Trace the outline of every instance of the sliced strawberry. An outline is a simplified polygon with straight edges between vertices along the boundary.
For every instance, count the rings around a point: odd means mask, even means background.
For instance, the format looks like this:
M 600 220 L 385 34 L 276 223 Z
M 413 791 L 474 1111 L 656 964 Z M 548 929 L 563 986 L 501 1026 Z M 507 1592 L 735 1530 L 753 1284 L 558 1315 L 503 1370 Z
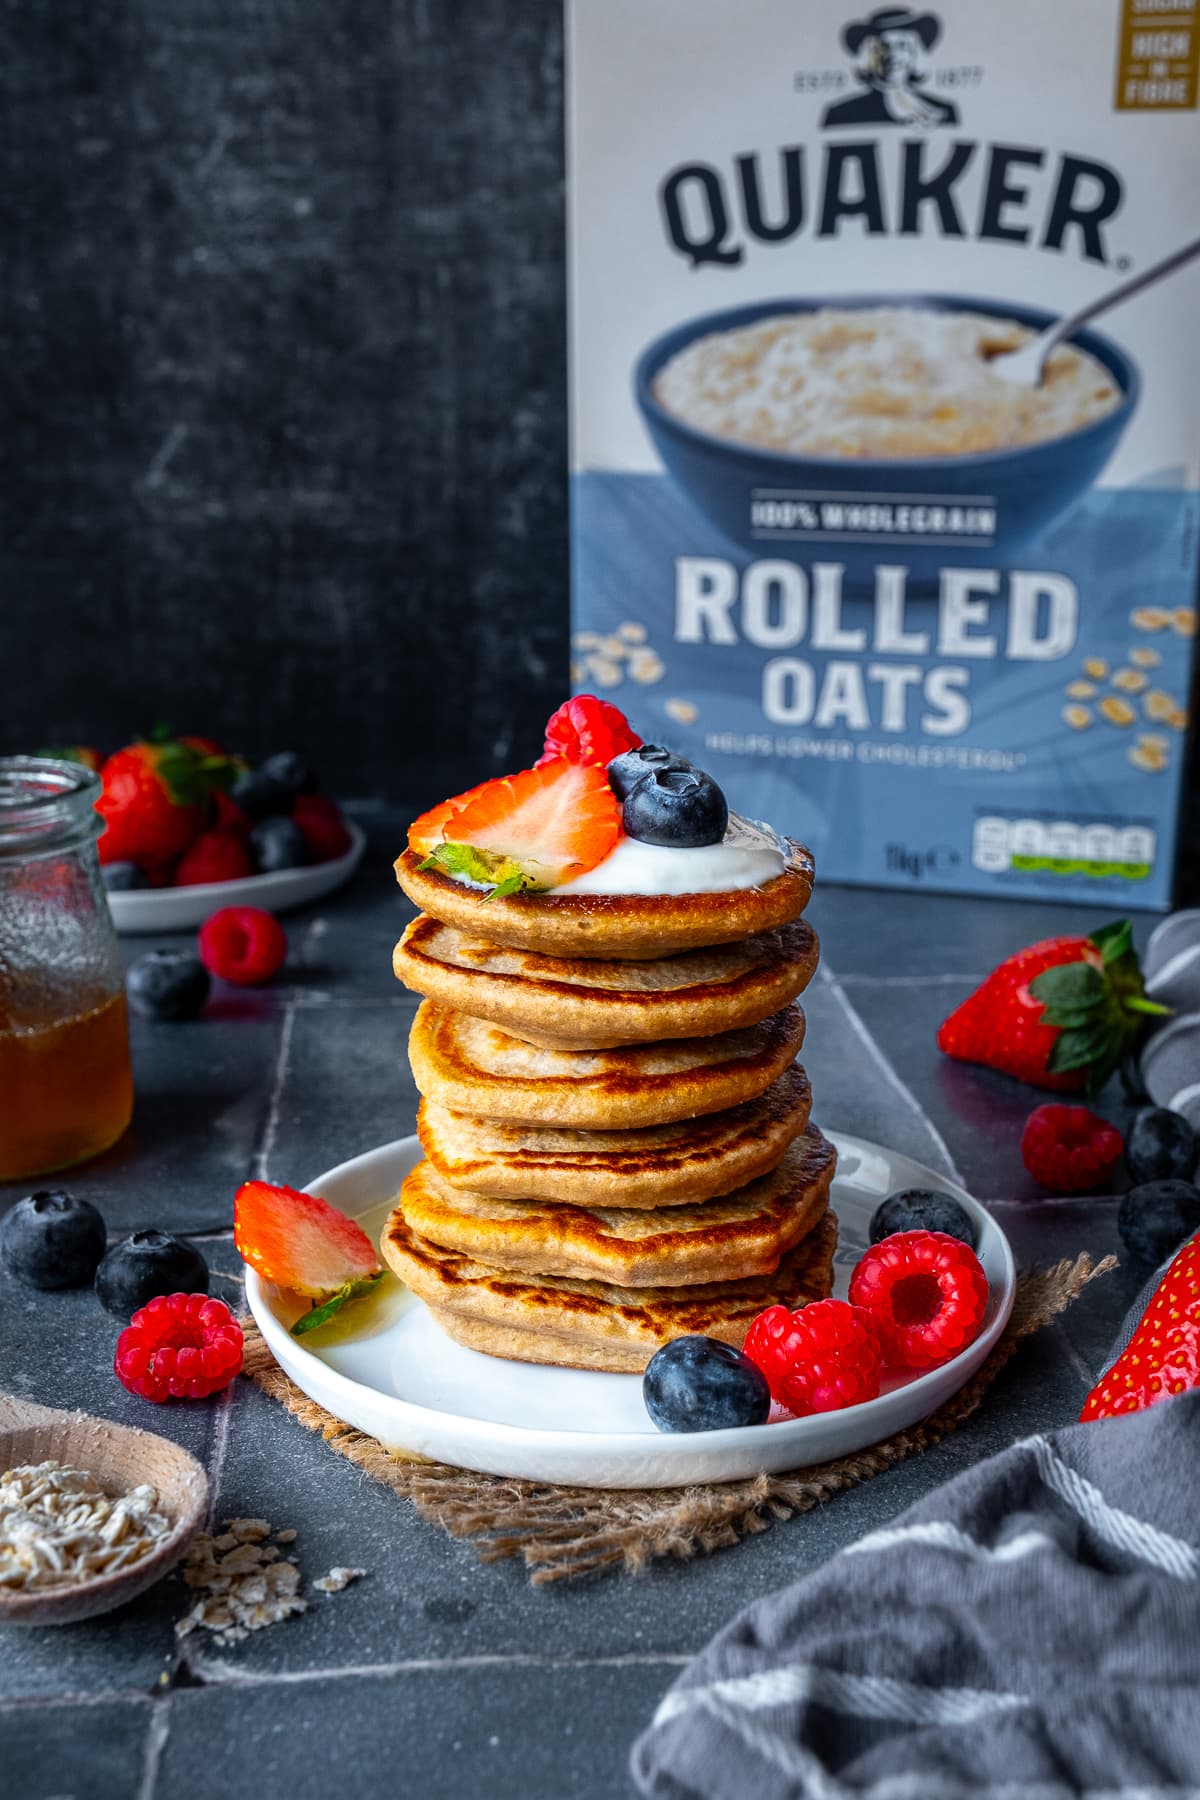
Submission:
M 408 847 L 417 855 L 428 856 L 445 838 L 444 828 L 449 821 L 469 804 L 490 784 L 485 782 L 437 805 L 419 817 L 408 829 Z
M 380 1264 L 371 1241 L 359 1226 L 323 1199 L 289 1188 L 252 1180 L 239 1189 L 234 1201 L 234 1236 L 239 1255 L 263 1278 L 306 1297 L 322 1301 L 355 1283 L 371 1279 L 380 1273 Z
M 582 766 L 560 758 L 485 784 L 443 827 L 452 845 L 465 845 L 516 866 L 528 886 L 551 888 L 595 867 L 611 852 L 621 832 L 621 810 L 602 766 Z

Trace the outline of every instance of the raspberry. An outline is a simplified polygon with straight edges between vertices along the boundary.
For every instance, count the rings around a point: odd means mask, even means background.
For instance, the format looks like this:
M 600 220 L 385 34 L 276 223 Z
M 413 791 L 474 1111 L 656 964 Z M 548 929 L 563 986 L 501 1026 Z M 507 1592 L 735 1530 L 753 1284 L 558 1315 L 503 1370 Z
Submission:
M 642 741 L 617 707 L 592 695 L 582 695 L 569 700 L 553 714 L 547 725 L 544 753 L 536 766 L 559 757 L 576 764 L 596 764 L 604 767 L 618 755 L 640 746 Z
M 951 1359 L 975 1339 L 982 1323 L 989 1295 L 987 1278 L 973 1250 L 956 1238 L 940 1232 L 918 1231 L 894 1234 L 869 1249 L 856 1266 L 849 1285 L 849 1300 L 871 1317 L 887 1364 L 895 1368 L 925 1369 Z
M 1125 1148 L 1119 1130 L 1080 1105 L 1046 1104 L 1035 1108 L 1026 1122 L 1021 1139 L 1021 1155 L 1027 1171 L 1042 1185 L 1056 1193 L 1095 1193 L 1106 1190 Z
M 287 952 L 287 937 L 276 919 L 263 909 L 251 907 L 226 907 L 213 914 L 199 930 L 199 951 L 202 962 L 212 975 L 239 985 L 259 985 L 268 982 L 284 964 Z
M 312 862 L 325 862 L 341 857 L 350 848 L 351 838 L 341 811 L 336 802 L 328 796 L 319 794 L 300 794 L 295 801 L 291 816 L 307 842 Z
M 174 881 L 177 886 L 201 884 L 239 879 L 253 874 L 253 867 L 243 838 L 229 830 L 213 829 L 203 833 L 184 854 L 175 871 Z
M 828 1299 L 810 1303 L 793 1312 L 781 1304 L 768 1308 L 752 1322 L 743 1345 L 744 1354 L 760 1368 L 767 1379 L 773 1399 L 797 1417 L 837 1410 L 877 1397 L 880 1386 L 880 1346 L 868 1314 L 843 1300 Z
M 126 1390 L 157 1403 L 173 1398 L 202 1399 L 225 1388 L 243 1366 L 243 1332 L 224 1303 L 202 1294 L 179 1293 L 157 1297 L 133 1314 L 130 1324 L 119 1334 L 113 1369 Z

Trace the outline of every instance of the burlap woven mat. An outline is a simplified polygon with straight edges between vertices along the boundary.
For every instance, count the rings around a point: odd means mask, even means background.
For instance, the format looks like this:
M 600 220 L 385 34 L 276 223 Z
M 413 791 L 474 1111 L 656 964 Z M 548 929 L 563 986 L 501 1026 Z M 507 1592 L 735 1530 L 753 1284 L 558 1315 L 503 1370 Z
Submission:
M 1092 1280 L 1116 1266 L 1111 1256 L 1096 1264 L 1085 1256 L 1021 1274 L 1010 1324 L 980 1370 L 952 1399 L 920 1425 L 858 1453 L 797 1472 L 681 1489 L 637 1490 L 547 1486 L 394 1455 L 373 1438 L 341 1422 L 301 1392 L 274 1360 L 251 1318 L 244 1318 L 246 1375 L 335 1450 L 414 1505 L 421 1514 L 456 1537 L 473 1539 L 483 1561 L 521 1556 L 537 1585 L 589 1574 L 618 1563 L 633 1573 L 661 1555 L 685 1558 L 737 1544 L 745 1536 L 800 1513 L 938 1443 L 976 1411 L 989 1387 L 1026 1337 L 1061 1315 Z

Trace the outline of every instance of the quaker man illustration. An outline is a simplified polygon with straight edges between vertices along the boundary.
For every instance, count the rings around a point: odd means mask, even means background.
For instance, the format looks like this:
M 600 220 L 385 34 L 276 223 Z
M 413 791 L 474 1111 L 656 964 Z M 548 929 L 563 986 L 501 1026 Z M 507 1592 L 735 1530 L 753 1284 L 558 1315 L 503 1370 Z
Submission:
M 821 117 L 822 126 L 897 125 L 927 129 L 957 122 L 958 114 L 955 104 L 921 91 L 928 67 L 927 54 L 941 34 L 941 23 L 933 13 L 917 13 L 905 7 L 885 7 L 844 27 L 842 43 L 855 62 L 855 67 L 864 87 L 847 99 L 830 105 Z

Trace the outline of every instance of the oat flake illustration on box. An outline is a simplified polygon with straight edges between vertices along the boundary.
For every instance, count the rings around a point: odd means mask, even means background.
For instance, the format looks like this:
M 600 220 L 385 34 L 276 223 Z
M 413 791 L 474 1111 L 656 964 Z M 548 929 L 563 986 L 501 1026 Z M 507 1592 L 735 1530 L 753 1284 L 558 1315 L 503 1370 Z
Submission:
M 742 812 L 778 818 L 813 846 L 825 879 L 1159 906 L 1168 904 L 1195 632 L 1200 470 L 1199 262 L 1142 292 L 1054 351 L 1037 389 L 1002 380 L 997 359 L 1200 232 L 1200 193 L 1181 176 L 1197 157 L 1198 27 L 1145 0 L 1017 0 L 1001 11 L 957 1 L 934 10 L 772 0 L 570 0 L 573 678 L 630 707 L 644 735 L 660 736 L 713 770 Z

